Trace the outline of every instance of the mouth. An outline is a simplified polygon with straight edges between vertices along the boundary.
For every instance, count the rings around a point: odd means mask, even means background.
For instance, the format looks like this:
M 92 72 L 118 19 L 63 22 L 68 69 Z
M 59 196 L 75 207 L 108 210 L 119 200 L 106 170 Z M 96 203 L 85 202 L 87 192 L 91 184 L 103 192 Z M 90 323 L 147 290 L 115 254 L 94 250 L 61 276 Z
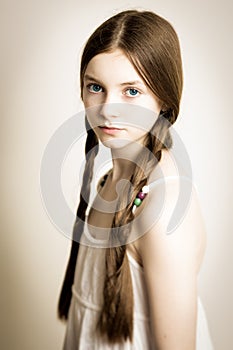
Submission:
M 100 130 L 107 134 L 112 134 L 122 131 L 123 129 L 118 127 L 112 126 L 108 126 L 102 125 L 104 126 L 99 126 L 99 129 L 102 129 Z

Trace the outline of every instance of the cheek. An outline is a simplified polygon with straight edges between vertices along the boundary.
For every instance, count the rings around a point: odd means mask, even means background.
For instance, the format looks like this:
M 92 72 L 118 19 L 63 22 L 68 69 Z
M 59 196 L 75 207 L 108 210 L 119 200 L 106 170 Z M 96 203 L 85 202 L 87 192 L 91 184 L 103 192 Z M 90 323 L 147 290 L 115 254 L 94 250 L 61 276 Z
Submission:
M 97 95 L 89 93 L 86 88 L 83 88 L 82 94 L 83 98 L 82 97 L 84 105 L 87 108 L 93 105 L 94 105 L 94 100 L 95 100 Z
M 148 102 L 148 108 L 154 111 L 157 116 L 160 113 L 163 103 L 157 98 L 151 97 Z
M 93 110 L 89 108 L 89 110 L 87 107 L 86 112 L 86 116 L 88 121 L 92 128 L 95 128 L 97 126 L 98 120 L 96 116 L 96 115 Z
M 89 104 L 88 101 L 82 102 L 84 102 L 85 112 L 88 121 L 92 128 L 94 128 L 98 126 L 102 123 L 102 119 L 100 116 L 100 106 L 98 105 L 94 106 Z M 85 103 L 86 102 L 88 103 Z
M 134 129 L 134 133 L 143 134 L 148 132 L 152 128 L 156 121 L 158 116 L 153 111 L 152 113 L 148 110 L 144 110 L 142 114 L 142 112 L 138 115 L 134 115 L 129 118 L 128 117 L 129 124 L 132 128 L 133 131 Z
M 82 96 L 82 100 L 84 104 L 85 108 L 88 108 L 90 104 L 90 102 L 87 94 L 85 90 L 83 90 Z
M 131 138 L 135 140 L 138 140 L 142 138 L 147 135 L 147 134 L 149 130 L 139 129 L 140 128 L 132 130 L 131 134 Z
M 83 89 L 83 98 L 82 98 L 85 108 L 87 108 L 98 105 L 102 103 L 103 103 L 103 94 L 99 93 L 91 93 L 87 91 L 85 90 L 87 89 Z

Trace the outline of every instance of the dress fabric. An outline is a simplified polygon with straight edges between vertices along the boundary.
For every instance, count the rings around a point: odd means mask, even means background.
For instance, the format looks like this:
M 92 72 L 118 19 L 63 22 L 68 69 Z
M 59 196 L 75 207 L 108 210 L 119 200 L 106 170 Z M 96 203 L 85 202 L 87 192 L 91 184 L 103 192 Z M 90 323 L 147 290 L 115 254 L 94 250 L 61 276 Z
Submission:
M 134 319 L 133 342 L 127 341 L 123 344 L 118 344 L 110 345 L 95 331 L 96 323 L 100 313 L 103 302 L 102 287 L 104 282 L 105 272 L 105 248 L 83 245 L 81 239 L 75 272 L 74 282 L 72 286 L 72 297 L 68 317 L 66 328 L 66 332 L 63 345 L 63 350 L 156 350 L 153 344 L 150 329 L 149 311 L 148 298 L 146 292 L 143 267 L 141 267 L 135 259 L 126 251 L 128 257 L 133 287 L 134 305 Z M 198 307 L 196 337 L 196 350 L 214 350 L 209 332 L 208 325 L 205 313 L 200 297 L 198 295 Z
M 63 350 L 106 350 L 110 349 L 117 350 L 154 350 L 150 334 L 149 311 L 144 285 L 144 274 L 143 269 L 131 256 L 127 251 L 129 261 L 133 286 L 135 304 L 134 305 L 134 330 L 133 343 L 125 342 L 124 345 L 109 345 L 95 333 L 95 327 L 101 308 L 102 300 L 101 286 L 104 281 L 104 248 L 96 248 L 80 245 L 74 283 L 72 287 L 72 297 L 69 312 Z M 213 350 L 204 309 L 199 296 L 198 299 L 198 314 L 197 325 L 196 350 Z

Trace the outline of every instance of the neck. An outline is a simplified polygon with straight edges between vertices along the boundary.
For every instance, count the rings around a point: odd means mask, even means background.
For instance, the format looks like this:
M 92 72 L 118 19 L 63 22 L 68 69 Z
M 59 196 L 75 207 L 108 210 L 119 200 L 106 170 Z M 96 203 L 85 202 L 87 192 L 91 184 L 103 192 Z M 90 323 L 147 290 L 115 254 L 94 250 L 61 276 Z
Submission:
M 133 173 L 135 168 L 136 162 L 136 160 L 139 154 L 142 149 L 142 145 L 133 142 L 122 148 L 115 148 L 111 150 L 113 166 L 112 177 L 112 181 L 115 182 L 119 181 L 121 179 L 129 179 Z

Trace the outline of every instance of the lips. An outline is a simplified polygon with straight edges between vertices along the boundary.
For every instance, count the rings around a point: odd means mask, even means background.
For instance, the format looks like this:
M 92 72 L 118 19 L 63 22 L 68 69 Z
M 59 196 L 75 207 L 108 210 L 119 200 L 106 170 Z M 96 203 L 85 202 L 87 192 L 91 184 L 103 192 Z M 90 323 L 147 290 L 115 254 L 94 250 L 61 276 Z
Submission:
M 101 128 L 112 130 L 123 130 L 121 128 L 113 126 L 108 126 L 102 125 L 104 126 L 98 126 Z
M 103 125 L 105 126 L 99 126 L 100 130 L 104 133 L 110 135 L 114 135 L 116 133 L 120 132 L 122 129 L 123 131 L 123 129 L 113 126 L 107 126 Z

